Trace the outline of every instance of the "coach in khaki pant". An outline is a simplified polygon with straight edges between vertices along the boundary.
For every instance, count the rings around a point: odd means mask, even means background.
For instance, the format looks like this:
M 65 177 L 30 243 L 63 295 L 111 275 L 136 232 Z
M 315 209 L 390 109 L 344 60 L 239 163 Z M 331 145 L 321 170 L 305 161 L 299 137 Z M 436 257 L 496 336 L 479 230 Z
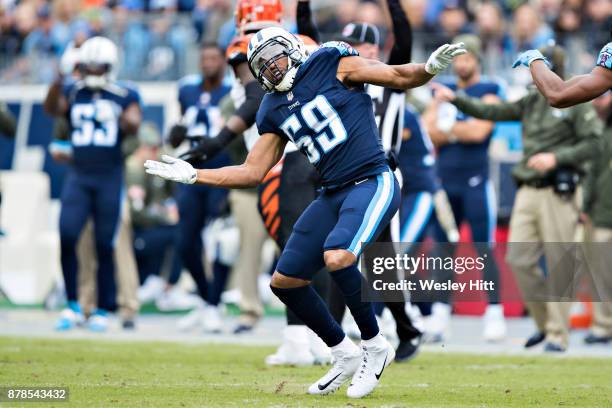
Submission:
M 251 331 L 264 313 L 264 309 L 259 291 L 258 281 L 262 259 L 262 249 L 268 235 L 258 209 L 258 196 L 257 189 L 241 189 L 239 190 L 230 190 L 229 200 L 233 215 L 240 232 L 240 255 L 233 267 L 233 273 L 237 280 L 237 285 L 241 295 L 239 307 L 240 311 L 239 321 L 233 332 L 238 333 Z M 246 139 L 238 138 L 229 146 L 228 150 L 233 164 L 242 164 L 247 157 Z M 234 102 L 229 94 L 220 103 L 222 115 L 227 120 L 235 111 Z M 246 132 L 252 132 L 252 128 Z
M 240 231 L 240 256 L 234 267 L 238 277 L 238 287 L 241 293 L 239 322 L 234 332 L 249 331 L 263 315 L 263 306 L 259 291 L 258 279 L 262 262 L 262 247 L 268 236 L 257 207 L 258 201 L 257 191 L 248 189 L 246 190 L 232 190 L 229 196 L 232 212 Z
M 612 180 L 612 93 L 608 92 L 595 100 L 593 104 L 601 119 L 605 121 L 605 128 L 601 142 L 600 154 L 595 161 L 584 182 L 584 206 L 585 218 L 588 232 L 585 237 L 593 245 L 587 245 L 588 250 L 586 260 L 594 285 L 593 322 L 589 333 L 584 340 L 586 344 L 607 343 L 612 341 Z
M 602 131 L 602 125 L 591 105 L 584 104 L 561 110 L 550 107 L 546 99 L 532 86 L 527 95 L 517 101 L 488 105 L 476 99 L 458 95 L 444 87 L 436 86 L 437 97 L 452 103 L 465 113 L 476 118 L 495 121 L 521 121 L 524 159 L 513 169 L 513 175 L 519 187 L 517 193 L 510 222 L 510 243 L 506 259 L 513 269 L 528 309 L 539 331 L 528 339 L 525 346 L 530 347 L 546 340 L 546 351 L 565 351 L 568 341 L 570 302 L 547 302 L 539 299 L 547 299 L 553 288 L 557 288 L 567 282 L 567 269 L 562 261 L 567 250 L 573 248 L 572 244 L 564 246 L 574 240 L 579 218 L 579 191 L 561 196 L 554 191 L 555 179 L 560 170 L 581 173 L 585 162 L 597 155 L 599 137 Z M 540 51 L 552 62 L 554 72 L 563 77 L 564 52 L 560 47 L 547 47 Z M 548 268 L 547 278 L 539 265 L 543 254 Z

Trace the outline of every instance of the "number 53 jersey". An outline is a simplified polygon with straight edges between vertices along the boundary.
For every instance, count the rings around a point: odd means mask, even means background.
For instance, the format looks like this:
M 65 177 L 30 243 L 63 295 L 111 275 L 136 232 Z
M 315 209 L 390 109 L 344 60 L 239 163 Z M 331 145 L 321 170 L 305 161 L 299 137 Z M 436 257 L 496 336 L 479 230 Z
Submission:
M 357 56 L 357 52 L 347 44 L 340 42 L 330 42 L 324 44 L 307 59 L 299 68 L 291 91 L 269 93 L 265 95 L 257 115 L 257 126 L 260 134 L 274 133 L 294 143 L 316 168 L 320 175 L 322 186 L 329 188 L 339 187 L 353 181 L 382 173 L 389 168 L 378 137 L 378 129 L 374 116 L 371 98 L 361 89 L 347 87 L 336 78 L 337 70 L 340 59 L 347 56 Z
M 123 166 L 123 158 L 121 146 L 124 135 L 119 126 L 120 117 L 125 109 L 133 103 L 141 104 L 140 95 L 134 88 L 118 83 L 112 83 L 99 90 L 93 90 L 84 86 L 79 82 L 68 84 L 64 87 L 64 93 L 69 105 L 67 116 L 71 128 L 70 138 L 72 146 L 73 168 L 79 172 L 94 173 L 122 170 Z

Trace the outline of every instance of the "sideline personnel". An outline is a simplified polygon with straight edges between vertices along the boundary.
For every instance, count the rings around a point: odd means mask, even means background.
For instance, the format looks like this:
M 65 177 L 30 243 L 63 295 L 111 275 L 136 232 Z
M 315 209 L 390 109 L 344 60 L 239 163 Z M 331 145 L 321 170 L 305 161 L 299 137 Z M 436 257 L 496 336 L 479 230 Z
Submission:
M 545 97 L 534 87 L 530 89 L 527 95 L 517 101 L 491 105 L 455 93 L 446 87 L 435 85 L 437 99 L 452 102 L 458 109 L 471 116 L 494 121 L 522 121 L 523 158 L 512 172 L 518 188 L 511 217 L 509 243 L 530 243 L 509 245 L 506 260 L 512 267 L 526 302 L 527 307 L 539 330 L 527 340 L 525 347 L 532 347 L 546 339 L 545 351 L 562 352 L 567 348 L 568 340 L 570 302 L 555 302 L 533 301 L 536 296 L 546 294 L 548 285 L 554 286 L 561 276 L 551 267 L 557 265 L 565 252 L 561 245 L 543 245 L 543 243 L 573 242 L 579 216 L 579 199 L 577 179 L 584 172 L 583 164 L 596 155 L 602 126 L 591 105 L 584 104 L 561 110 L 550 107 Z M 563 76 L 564 52 L 559 46 L 549 46 L 541 50 L 542 54 L 547 55 L 557 75 Z M 544 255 L 548 269 L 548 283 L 540 264 L 540 257 Z

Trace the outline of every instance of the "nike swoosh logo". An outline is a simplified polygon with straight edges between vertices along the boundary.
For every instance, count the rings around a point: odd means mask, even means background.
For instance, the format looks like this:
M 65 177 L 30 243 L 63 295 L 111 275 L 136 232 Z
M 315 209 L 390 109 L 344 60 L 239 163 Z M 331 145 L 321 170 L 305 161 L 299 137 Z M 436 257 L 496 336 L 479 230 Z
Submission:
M 342 372 L 341 372 L 338 374 L 328 382 L 327 383 L 322 385 L 320 384 L 317 385 L 319 390 L 324 390 L 334 381 L 341 375 L 342 375 Z
M 379 380 L 383 372 L 386 367 L 386 361 L 388 357 L 388 354 L 387 354 L 383 363 L 383 365 L 381 371 L 377 374 L 375 374 L 376 379 Z
M 367 178 L 362 180 L 361 180 L 354 183 L 356 185 L 358 185 L 368 180 Z

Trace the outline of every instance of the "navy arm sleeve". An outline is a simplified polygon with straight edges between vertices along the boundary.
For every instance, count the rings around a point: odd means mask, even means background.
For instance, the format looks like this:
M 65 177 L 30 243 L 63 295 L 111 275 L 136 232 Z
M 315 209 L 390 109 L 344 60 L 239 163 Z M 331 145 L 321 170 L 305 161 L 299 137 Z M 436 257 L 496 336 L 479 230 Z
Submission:
M 246 98 L 243 104 L 239 107 L 235 113 L 238 116 L 246 123 L 248 128 L 255 123 L 257 112 L 263 99 L 265 92 L 257 81 L 253 80 L 245 85 L 245 94 Z
M 400 0 L 386 0 L 391 17 L 395 43 L 391 51 L 388 61 L 388 65 L 400 65 L 408 63 L 411 61 L 412 46 L 412 37 L 413 37 L 411 25 L 400 3 Z
M 314 22 L 310 6 L 310 1 L 297 1 L 297 26 L 298 34 L 307 36 L 314 40 L 314 41 L 318 43 L 320 42 L 320 38 L 318 30 Z

